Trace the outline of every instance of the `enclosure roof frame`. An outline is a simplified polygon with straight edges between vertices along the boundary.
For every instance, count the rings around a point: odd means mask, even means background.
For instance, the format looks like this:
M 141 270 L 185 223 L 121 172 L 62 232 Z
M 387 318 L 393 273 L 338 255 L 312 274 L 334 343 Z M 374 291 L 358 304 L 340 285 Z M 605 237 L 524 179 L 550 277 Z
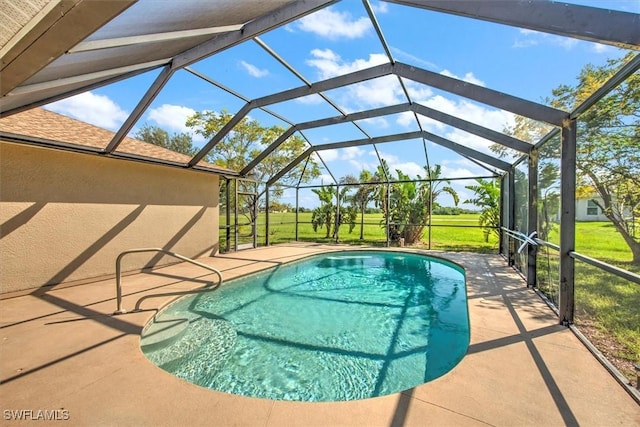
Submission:
M 527 155 L 535 145 L 412 101 L 405 85 L 405 79 L 552 125 L 554 129 L 537 145 L 555 136 L 568 120 L 575 118 L 640 68 L 640 54 L 636 57 L 573 112 L 567 112 L 505 93 L 396 61 L 368 0 L 362 2 L 389 62 L 314 83 L 308 81 L 260 38 L 262 34 L 331 5 L 339 0 L 276 0 L 262 7 L 260 14 L 253 16 L 249 5 L 258 4 L 258 0 L 238 0 L 246 5 L 243 17 L 226 16 L 221 8 L 222 23 L 212 24 L 205 28 L 191 28 L 185 20 L 185 29 L 138 33 L 95 40 L 90 36 L 143 3 L 133 0 L 115 0 L 107 3 L 76 0 L 61 0 L 60 8 L 43 13 L 39 22 L 33 21 L 22 39 L 15 37 L 0 48 L 3 55 L 0 71 L 4 74 L 2 96 L 0 100 L 0 115 L 6 116 L 153 70 L 161 70 L 105 149 L 94 154 L 118 157 L 117 147 L 177 70 L 183 69 L 215 85 L 220 84 L 188 67 L 193 63 L 245 42 L 255 42 L 306 85 L 251 100 L 233 92 L 246 103 L 220 131 L 210 139 L 185 167 L 200 170 L 197 164 L 251 111 L 258 108 L 288 123 L 290 127 L 237 175 L 246 176 L 254 167 L 294 133 L 309 129 L 349 122 L 353 123 L 367 138 L 350 142 L 358 145 L 368 141 L 373 146 L 386 138 L 399 138 L 402 134 L 372 138 L 355 121 L 398 112 L 413 112 L 421 138 L 446 146 L 464 157 L 504 170 L 506 162 L 476 151 L 423 130 L 419 115 L 433 119 Z M 391 3 L 500 24 L 640 51 L 640 14 L 577 5 L 538 1 L 505 3 L 499 0 L 459 0 L 455 2 L 439 0 L 384 0 Z M 94 50 L 143 45 L 154 42 L 170 42 L 176 40 L 193 40 L 193 44 L 172 56 L 145 61 L 133 57 L 127 65 L 115 67 L 115 62 L 105 61 L 103 67 L 90 72 L 56 71 L 49 66 L 58 58 Z M 407 98 L 407 103 L 347 114 L 322 92 L 388 75 L 396 76 Z M 264 108 L 269 105 L 317 93 L 342 115 L 297 124 Z M 85 25 L 76 26 L 53 43 L 61 28 L 77 22 L 79 16 L 89 17 Z M 8 73 L 30 60 L 32 68 L 11 74 L 12 79 L 7 80 Z M 46 147 L 68 149 L 65 144 L 48 141 Z M 319 153 L 321 149 L 311 146 L 307 151 Z M 50 57 L 43 58 L 43 45 Z M 150 162 L 164 163 L 156 159 L 144 159 Z M 337 143 L 346 148 L 350 141 Z M 428 152 L 425 145 L 425 156 L 428 164 Z M 42 73 L 50 78 L 37 78 Z M 323 160 L 327 172 L 333 175 Z

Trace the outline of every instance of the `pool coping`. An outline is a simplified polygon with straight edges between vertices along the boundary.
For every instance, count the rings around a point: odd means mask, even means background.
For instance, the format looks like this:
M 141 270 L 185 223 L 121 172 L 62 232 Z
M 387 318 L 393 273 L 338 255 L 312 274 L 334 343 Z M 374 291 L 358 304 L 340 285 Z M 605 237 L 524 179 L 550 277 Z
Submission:
M 466 356 L 452 371 L 437 379 L 401 393 L 359 401 L 322 403 L 278 401 L 237 396 L 201 388 L 174 377 L 148 362 L 139 348 L 139 332 L 153 315 L 151 311 L 113 316 L 115 280 L 109 279 L 78 286 L 56 288 L 0 301 L 0 319 L 2 327 L 0 404 L 6 425 L 43 425 L 42 420 L 14 421 L 6 418 L 7 411 L 68 411 L 48 414 L 68 414 L 67 425 L 364 425 L 371 426 L 440 424 L 445 425 L 565 425 L 570 424 L 593 425 L 617 424 L 640 425 L 640 408 L 567 327 L 559 325 L 553 312 L 498 255 L 491 255 L 399 249 L 394 250 L 421 253 L 456 263 L 465 269 L 471 340 Z M 226 277 L 234 277 L 282 262 L 321 252 L 357 248 L 346 246 L 293 243 L 199 259 L 205 263 L 222 269 Z M 134 299 L 158 290 L 193 289 L 197 284 L 176 280 L 183 274 L 201 281 L 205 275 L 196 267 L 180 264 L 143 274 L 125 276 L 123 288 L 126 306 L 132 307 Z M 160 302 L 152 299 L 145 303 L 157 306 Z M 163 305 L 176 298 L 165 298 Z

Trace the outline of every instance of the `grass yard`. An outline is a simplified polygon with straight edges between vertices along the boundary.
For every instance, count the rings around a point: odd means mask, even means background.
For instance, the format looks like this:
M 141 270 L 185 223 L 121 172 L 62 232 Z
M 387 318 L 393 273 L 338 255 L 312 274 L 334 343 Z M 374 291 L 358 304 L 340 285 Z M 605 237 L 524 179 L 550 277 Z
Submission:
M 478 215 L 469 214 L 455 216 L 449 215 L 434 215 L 432 222 L 431 249 L 457 251 L 496 252 L 498 248 L 498 238 L 492 235 L 488 242 L 484 242 L 484 233 L 478 225 Z M 364 238 L 360 241 L 360 217 L 356 222 L 355 228 L 349 233 L 348 224 L 343 224 L 339 229 L 339 239 L 341 243 L 382 245 L 386 245 L 386 232 L 384 227 L 382 214 L 366 214 L 364 220 Z M 295 240 L 295 213 L 271 213 L 270 218 L 270 243 L 277 243 Z M 333 238 L 326 238 L 326 229 L 319 229 L 314 233 L 311 223 L 311 213 L 299 213 L 299 224 L 298 228 L 299 240 L 304 241 L 331 242 Z M 422 246 L 427 246 L 429 239 L 428 228 L 424 229 Z
M 635 381 L 634 365 L 640 361 L 640 286 L 576 260 L 575 322 L 607 358 L 631 381 Z M 431 234 L 431 248 L 450 251 L 471 251 L 489 253 L 498 251 L 498 238 L 491 234 L 488 242 L 484 242 L 484 233 L 478 226 L 478 214 L 458 215 L 433 215 Z M 612 225 L 607 222 L 578 222 L 576 226 L 576 251 L 583 254 L 640 274 L 640 268 L 631 264 L 632 256 L 628 247 Z M 347 225 L 343 224 L 339 232 L 340 242 L 347 243 L 385 246 L 386 236 L 381 214 L 366 214 L 364 221 L 364 239 L 360 241 L 360 218 L 350 234 Z M 559 276 L 558 271 L 558 252 L 544 247 L 539 250 L 537 265 L 538 286 L 557 305 Z M 270 244 L 295 241 L 295 213 L 271 213 L 270 218 Z M 300 241 L 333 242 L 333 238 L 325 238 L 326 230 L 321 228 L 314 232 L 311 223 L 311 213 L 299 213 L 298 237 Z M 266 229 L 264 214 L 258 218 L 258 245 L 264 245 Z M 252 242 L 249 226 L 241 226 L 239 244 Z M 430 238 L 426 227 L 420 247 L 427 247 Z M 550 232 L 549 241 L 558 244 L 558 229 Z M 221 247 L 224 247 L 224 234 L 221 230 Z
M 633 384 L 636 380 L 634 365 L 640 362 L 640 285 L 621 278 L 580 261 L 575 261 L 575 323 L 589 339 Z M 598 259 L 636 273 L 640 275 L 640 267 L 631 264 L 632 256 L 631 252 L 613 226 L 606 222 L 578 222 L 576 226 L 576 252 Z M 537 268 L 538 286 L 554 303 L 558 304 L 559 262 L 558 252 L 552 249 L 541 248 L 538 255 Z M 550 240 L 557 239 L 557 231 L 550 236 Z
M 631 266 L 632 254 L 630 250 L 611 222 L 576 222 L 576 239 L 575 250 L 580 253 L 627 269 Z M 556 244 L 559 244 L 559 231 L 557 226 L 549 235 L 549 241 Z

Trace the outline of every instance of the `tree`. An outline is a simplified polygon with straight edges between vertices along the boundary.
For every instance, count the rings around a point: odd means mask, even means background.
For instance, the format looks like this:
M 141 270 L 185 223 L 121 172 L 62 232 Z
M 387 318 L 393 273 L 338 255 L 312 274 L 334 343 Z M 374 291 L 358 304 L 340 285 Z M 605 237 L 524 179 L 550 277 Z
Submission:
M 259 121 L 245 116 L 215 147 L 206 157 L 208 161 L 217 165 L 237 171 L 241 170 L 246 166 L 286 130 L 279 126 L 266 127 L 261 125 Z M 306 150 L 306 141 L 298 135 L 292 135 L 270 154 L 259 163 L 251 172 L 252 177 L 261 182 L 265 182 L 273 176 Z M 186 125 L 205 138 L 210 139 L 220 131 L 234 116 L 224 109 L 220 112 L 206 111 L 196 113 L 188 119 Z M 319 176 L 320 172 L 318 164 L 311 158 L 307 165 L 302 162 L 294 168 L 290 174 L 284 176 L 279 182 L 288 185 L 296 185 L 302 175 L 302 182 L 306 182 Z
M 339 204 L 338 215 L 335 221 L 335 226 L 333 235 L 334 239 L 338 235 L 338 231 L 343 224 L 348 224 L 349 228 L 347 232 L 351 233 L 355 227 L 355 223 L 358 213 L 358 211 L 353 202 L 353 195 L 351 194 L 354 188 L 354 185 L 341 185 L 340 188 L 338 200 Z M 351 175 L 347 175 L 340 179 L 340 184 L 358 184 L 358 179 Z
M 359 176 L 359 182 L 363 184 L 358 187 L 356 192 L 352 197 L 352 202 L 355 208 L 359 211 L 361 220 L 360 227 L 360 240 L 364 240 L 364 217 L 367 207 L 367 205 L 375 199 L 376 189 L 376 185 L 366 184 L 374 181 L 374 176 L 369 170 L 362 170 Z
M 403 238 L 406 244 L 411 245 L 421 240 L 422 233 L 429 220 L 430 214 L 430 208 L 437 206 L 436 199 L 443 193 L 447 193 L 452 196 L 456 205 L 459 201 L 458 195 L 452 187 L 448 185 L 441 186 L 442 183 L 448 184 L 449 181 L 440 179 L 441 165 L 436 165 L 432 168 L 424 167 L 426 174 L 424 180 L 419 174 L 417 181 L 411 180 L 410 176 L 396 169 L 397 181 L 388 186 L 381 185 L 377 194 L 377 203 L 382 210 L 389 222 L 389 239 L 396 240 Z M 383 160 L 381 165 L 378 169 L 375 179 L 381 181 L 386 177 L 391 177 L 387 163 Z
M 479 222 L 483 229 L 485 242 L 488 242 L 490 233 L 494 233 L 499 239 L 500 233 L 500 187 L 496 180 L 485 180 L 480 178 L 476 179 L 477 185 L 469 185 L 464 187 L 474 192 L 475 198 L 467 200 L 463 203 L 470 203 L 482 208 L 479 217 Z
M 434 167 L 430 168 L 426 166 L 424 168 L 427 173 L 425 179 L 429 180 L 427 184 L 429 197 L 432 208 L 439 206 L 436 200 L 441 194 L 446 193 L 452 197 L 455 205 L 457 206 L 459 202 L 459 198 L 457 192 L 450 186 L 451 182 L 450 180 L 444 180 L 440 178 L 442 170 L 440 165 L 434 165 Z M 443 183 L 447 185 L 440 187 Z M 419 175 L 418 178 L 422 179 Z
M 637 220 L 640 216 L 640 75 L 636 73 L 631 76 L 579 117 L 577 123 L 577 153 L 576 160 L 578 192 L 588 192 L 580 188 L 588 188 L 595 197 L 592 200 L 612 223 L 631 250 L 634 264 L 640 265 L 640 237 L 637 233 Z M 593 93 L 621 67 L 635 56 L 632 52 L 622 58 L 608 61 L 602 66 L 586 65 L 581 71 L 574 86 L 562 85 L 552 91 L 552 98 L 546 101 L 552 106 L 567 111 L 572 111 Z M 526 133 L 533 134 L 538 133 L 531 120 L 516 117 L 516 127 L 509 130 L 511 134 L 519 137 Z M 558 175 L 557 163 L 549 162 L 546 171 L 549 180 L 557 179 Z M 552 150 L 558 150 L 557 146 L 551 144 Z M 552 193 L 555 201 L 557 193 Z
M 295 211 L 295 207 L 288 203 L 281 203 L 277 201 L 272 201 L 274 202 L 270 202 L 270 212 L 290 212 Z
M 313 192 L 317 195 L 320 201 L 320 205 L 312 211 L 312 217 L 311 221 L 314 232 L 318 231 L 318 228 L 325 227 L 326 231 L 325 239 L 331 236 L 332 224 L 334 223 L 333 216 L 335 212 L 335 206 L 333 202 L 336 194 L 336 189 L 332 186 L 322 186 L 319 188 L 315 188 L 311 190 Z
M 593 187 L 600 199 L 592 200 L 613 224 L 631 250 L 634 264 L 640 265 L 640 236 L 635 234 L 635 220 L 640 212 L 640 75 L 636 72 L 578 119 L 578 142 L 576 164 L 579 173 L 578 185 L 587 185 Z M 584 67 L 578 78 L 578 84 L 574 87 L 563 85 L 552 91 L 554 98 L 550 105 L 571 111 L 581 103 L 606 81 L 622 66 L 633 58 L 634 54 L 630 53 L 623 58 L 609 61 L 605 66 L 597 67 L 590 64 Z
M 335 238 L 341 225 L 345 224 L 349 224 L 349 234 L 353 231 L 358 211 L 353 205 L 349 193 L 353 188 L 350 186 L 342 186 L 339 191 L 339 210 L 334 203 L 338 192 L 337 188 L 333 186 L 323 186 L 312 190 L 319 198 L 321 205 L 312 211 L 312 224 L 314 232 L 319 228 L 324 227 L 326 231 L 325 239 L 331 237 Z M 340 180 L 340 184 L 353 184 L 358 181 L 351 175 L 347 175 Z M 350 201 L 352 205 L 347 205 Z
M 259 121 L 245 116 L 220 141 L 205 157 L 207 161 L 216 165 L 240 172 L 267 147 L 286 131 L 280 126 L 268 127 L 261 125 Z M 250 173 L 249 177 L 258 182 L 257 193 L 262 193 L 265 189 L 264 183 L 307 149 L 305 139 L 297 135 L 292 135 L 270 154 L 257 164 Z M 187 119 L 186 125 L 208 140 L 215 136 L 234 116 L 224 108 L 221 112 L 207 111 L 198 112 Z M 290 173 L 281 178 L 279 182 L 286 185 L 293 185 L 299 182 L 306 182 L 321 175 L 318 165 L 311 157 L 306 165 L 303 161 L 292 169 Z M 247 212 L 246 216 L 251 223 L 255 223 L 254 213 L 258 210 L 252 207 L 262 200 L 258 197 L 249 195 L 244 197 L 246 208 L 240 210 Z M 283 187 L 276 184 L 270 188 L 272 199 L 276 201 L 284 191 Z
M 134 137 L 149 143 L 180 153 L 190 156 L 192 156 L 196 154 L 198 150 L 193 146 L 191 134 L 183 133 L 175 133 L 171 135 L 165 130 L 157 126 L 146 124 L 134 134 Z

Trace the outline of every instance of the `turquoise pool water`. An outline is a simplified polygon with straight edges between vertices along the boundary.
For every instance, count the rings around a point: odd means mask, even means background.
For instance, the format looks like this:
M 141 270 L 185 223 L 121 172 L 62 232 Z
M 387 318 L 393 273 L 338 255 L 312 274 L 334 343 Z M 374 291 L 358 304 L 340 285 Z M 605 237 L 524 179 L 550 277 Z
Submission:
M 450 371 L 465 355 L 469 341 L 469 326 L 464 272 L 460 267 L 442 260 L 416 254 L 386 251 L 348 251 L 315 256 L 228 282 L 216 291 L 182 298 L 162 311 L 143 333 L 141 344 L 147 358 L 170 373 L 201 386 L 234 394 L 280 400 L 311 401 L 341 401 L 361 399 L 399 392 L 432 380 Z

